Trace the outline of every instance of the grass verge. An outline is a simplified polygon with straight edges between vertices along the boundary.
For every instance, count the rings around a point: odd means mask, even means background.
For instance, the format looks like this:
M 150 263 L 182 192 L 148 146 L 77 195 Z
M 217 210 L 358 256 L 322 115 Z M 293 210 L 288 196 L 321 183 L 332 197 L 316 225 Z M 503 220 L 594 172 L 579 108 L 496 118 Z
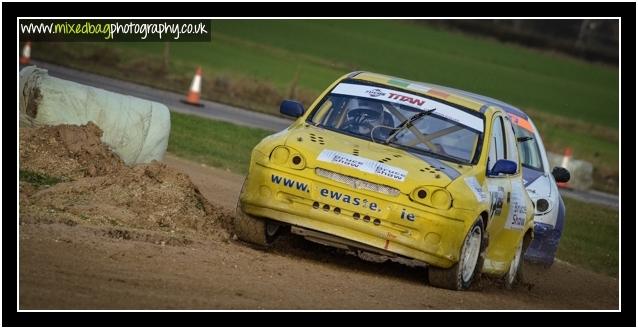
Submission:
M 202 98 L 276 115 L 281 99 L 296 98 L 307 107 L 321 91 L 342 74 L 359 69 L 395 75 L 409 79 L 447 85 L 501 99 L 520 107 L 535 118 L 548 150 L 562 155 L 565 146 L 572 147 L 575 158 L 592 162 L 594 166 L 594 188 L 613 193 L 618 192 L 618 68 L 591 63 L 563 56 L 557 56 L 483 38 L 478 38 L 403 21 L 383 20 L 250 20 L 213 21 L 213 41 L 209 43 L 170 43 L 170 66 L 163 67 L 164 43 L 35 43 L 32 48 L 34 58 L 181 93 L 186 92 L 197 64 L 203 67 Z
M 244 127 L 229 123 L 202 118 L 194 116 L 171 112 L 171 130 L 168 147 L 168 151 L 178 156 L 208 165 L 225 169 L 241 174 L 246 174 L 252 149 L 262 139 L 273 132 L 254 128 Z
M 573 199 L 564 198 L 566 209 L 566 221 L 557 256 L 562 260 L 602 273 L 617 277 L 619 268 L 619 212 L 614 209 L 594 204 L 581 202 Z

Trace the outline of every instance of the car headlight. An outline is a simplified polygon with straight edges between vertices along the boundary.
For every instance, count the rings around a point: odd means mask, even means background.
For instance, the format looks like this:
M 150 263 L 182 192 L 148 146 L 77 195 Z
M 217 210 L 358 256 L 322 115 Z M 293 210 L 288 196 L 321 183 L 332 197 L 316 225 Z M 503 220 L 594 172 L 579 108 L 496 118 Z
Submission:
M 551 204 L 550 200 L 544 198 L 540 198 L 535 201 L 536 208 L 536 214 L 543 214 L 551 210 Z
M 270 157 L 270 161 L 278 165 L 284 166 L 284 165 L 294 169 L 298 169 L 299 170 L 305 168 L 306 163 L 304 157 L 297 151 L 289 147 L 285 146 L 277 146 L 272 152 Z
M 290 154 L 290 152 L 288 148 L 281 146 L 280 147 L 276 147 L 271 154 L 270 158 L 272 162 L 279 165 L 283 165 L 288 161 Z
M 422 186 L 417 188 L 411 193 L 410 197 L 413 201 L 432 207 L 439 209 L 450 209 L 452 202 L 452 198 L 449 192 L 445 189 L 440 188 L 432 186 Z
M 450 193 L 443 189 L 437 189 L 432 193 L 431 198 L 432 205 L 437 208 L 442 209 L 446 209 L 450 208 L 451 204 L 451 198 Z

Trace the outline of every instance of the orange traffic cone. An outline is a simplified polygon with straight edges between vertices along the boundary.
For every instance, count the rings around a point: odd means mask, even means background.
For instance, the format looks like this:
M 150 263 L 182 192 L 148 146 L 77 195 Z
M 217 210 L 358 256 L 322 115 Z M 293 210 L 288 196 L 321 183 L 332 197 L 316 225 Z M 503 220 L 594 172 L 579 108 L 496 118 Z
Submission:
M 25 65 L 30 63 L 31 44 L 30 40 L 28 43 L 27 41 L 23 48 L 21 57 L 19 59 L 19 63 L 21 64 L 25 64 Z
M 188 92 L 185 100 L 180 100 L 183 102 L 192 105 L 203 107 L 205 105 L 200 103 L 201 85 L 201 78 L 202 72 L 201 67 L 197 67 L 196 72 L 191 84 L 189 92 Z
M 572 157 L 572 149 L 568 147 L 564 149 L 564 155 L 561 166 L 562 167 L 567 169 L 567 168 Z M 566 183 L 568 182 L 557 182 L 557 186 L 560 188 L 566 188 L 568 189 L 572 187 Z

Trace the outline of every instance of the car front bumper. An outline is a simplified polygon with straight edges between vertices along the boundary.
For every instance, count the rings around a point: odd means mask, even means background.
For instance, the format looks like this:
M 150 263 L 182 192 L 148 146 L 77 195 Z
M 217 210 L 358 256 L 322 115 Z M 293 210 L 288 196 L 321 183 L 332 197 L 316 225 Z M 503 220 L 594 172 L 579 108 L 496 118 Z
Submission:
M 535 263 L 543 264 L 548 266 L 552 264 L 554 260 L 558 247 L 561 235 L 561 230 L 551 225 L 542 223 L 535 223 L 534 228 L 534 237 L 525 254 L 525 260 Z
M 478 215 L 462 209 L 450 208 L 449 217 L 427 211 L 410 201 L 407 195 L 401 195 L 394 197 L 378 193 L 352 189 L 348 186 L 314 174 L 312 169 L 294 171 L 271 168 L 254 162 L 244 190 L 240 198 L 241 207 L 246 213 L 330 234 L 387 251 L 401 256 L 415 259 L 439 267 L 448 268 L 458 261 L 461 246 L 467 231 Z M 413 220 L 406 219 L 408 213 L 415 215 Z

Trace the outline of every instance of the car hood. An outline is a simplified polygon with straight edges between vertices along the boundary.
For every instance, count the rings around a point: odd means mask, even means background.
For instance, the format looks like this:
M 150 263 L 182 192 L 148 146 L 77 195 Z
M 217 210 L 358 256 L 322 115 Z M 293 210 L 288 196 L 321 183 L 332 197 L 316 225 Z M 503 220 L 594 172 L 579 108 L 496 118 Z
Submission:
M 292 129 L 286 140 L 285 144 L 302 154 L 308 168 L 320 168 L 341 174 L 354 177 L 371 182 L 396 188 L 403 193 L 409 194 L 416 188 L 420 186 L 430 186 L 445 187 L 471 169 L 471 166 L 457 164 L 432 157 L 408 152 L 401 149 L 368 141 L 325 129 L 304 124 Z
M 552 184 L 555 184 L 548 176 L 538 171 L 534 171 L 530 169 L 524 168 L 523 172 L 524 174 L 524 180 L 526 189 L 533 200 L 540 198 L 552 198 Z

